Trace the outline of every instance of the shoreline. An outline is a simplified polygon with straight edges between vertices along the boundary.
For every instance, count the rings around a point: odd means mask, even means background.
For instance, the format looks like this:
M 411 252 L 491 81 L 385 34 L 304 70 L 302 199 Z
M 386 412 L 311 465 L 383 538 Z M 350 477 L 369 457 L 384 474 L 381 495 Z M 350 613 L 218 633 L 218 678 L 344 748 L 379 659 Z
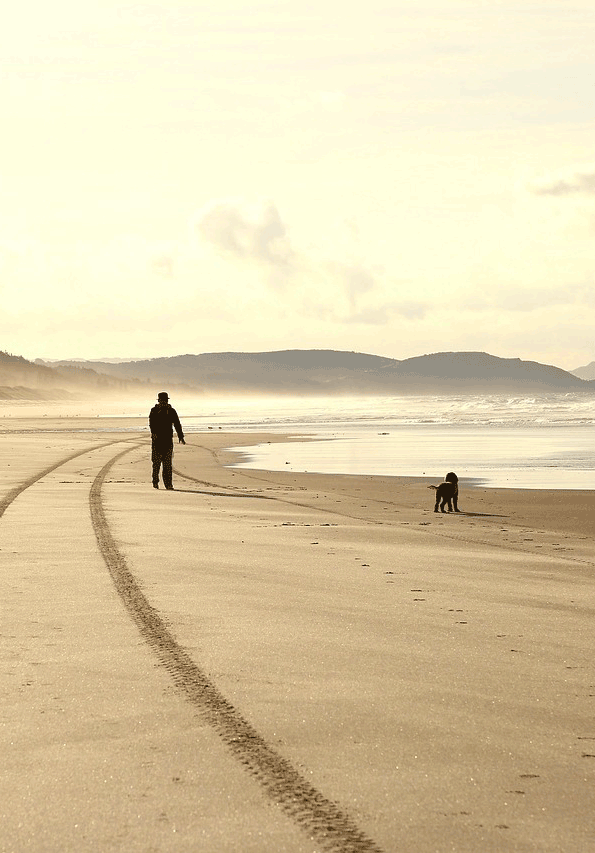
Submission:
M 508 523 L 523 527 L 531 526 L 545 530 L 549 529 L 595 537 L 595 490 L 567 489 L 551 490 L 489 487 L 462 477 L 459 481 L 459 516 L 498 518 L 504 515 Z M 441 481 L 441 477 L 412 477 L 388 475 L 332 474 L 317 472 L 288 472 L 254 468 L 234 468 L 247 476 L 264 477 L 280 484 L 298 483 L 305 488 L 317 487 L 321 480 L 335 480 L 339 483 L 347 483 L 351 480 L 358 480 L 369 499 L 396 501 L 401 507 L 409 496 L 410 507 L 426 511 L 433 510 L 433 494 L 428 487 Z M 233 461 L 243 452 L 232 450 L 224 445 L 217 450 L 217 457 L 224 466 L 234 469 Z M 253 433 L 244 443 L 260 437 L 259 444 L 267 441 L 286 442 L 292 437 Z M 244 434 L 236 434 L 237 438 L 244 439 Z
M 440 424 L 395 424 L 385 432 L 380 425 L 368 428 L 363 420 L 355 430 L 332 420 L 319 424 L 277 422 L 252 424 L 250 411 L 246 421 L 241 416 L 236 427 L 224 419 L 221 411 L 211 412 L 207 409 L 200 415 L 188 416 L 189 422 L 183 424 L 189 435 L 222 432 L 242 436 L 234 444 L 243 446 L 245 455 L 238 456 L 239 464 L 255 470 L 292 470 L 308 472 L 401 477 L 407 480 L 427 476 L 429 483 L 440 482 L 446 470 L 455 470 L 466 488 L 546 491 L 591 493 L 595 484 L 595 457 L 591 449 L 591 431 L 584 424 L 544 425 L 527 424 L 526 428 L 505 424 L 458 424 L 453 431 Z M 77 407 L 60 407 L 48 412 L 37 406 L 6 406 L 0 421 L 0 432 L 43 426 L 44 430 L 121 431 L 148 433 L 147 418 L 140 402 L 131 402 L 125 407 L 113 402 Z M 233 421 L 242 413 L 234 407 L 229 413 Z M 256 447 L 261 433 L 268 433 L 262 447 Z M 267 444 L 295 446 L 271 448 Z M 245 440 L 246 434 L 254 437 L 252 443 Z M 286 469 L 284 463 L 291 460 Z
M 230 448 L 271 443 L 288 443 L 320 440 L 315 436 L 309 438 L 301 433 L 270 433 L 265 430 L 235 432 L 215 428 L 186 434 L 188 443 L 207 443 L 221 465 L 246 477 L 265 477 L 279 484 L 300 483 L 305 489 L 328 479 L 342 484 L 357 479 L 363 492 L 371 501 L 374 495 L 382 495 L 376 500 L 393 502 L 404 508 L 425 512 L 433 508 L 433 500 L 428 485 L 440 483 L 443 475 L 411 476 L 365 474 L 331 474 L 315 472 L 276 471 L 263 468 L 241 468 L 233 465 L 244 452 Z M 483 485 L 475 479 L 460 477 L 460 516 L 500 518 L 511 524 L 595 537 L 595 490 L 577 489 L 558 489 L 502 488 Z M 149 439 L 148 426 L 139 427 L 139 418 L 102 417 L 100 427 L 97 417 L 69 417 L 37 418 L 29 416 L 0 421 L 0 433 L 7 437 L 11 435 L 93 435 L 108 439 L 120 434 L 128 438 L 138 435 L 139 439 Z M 174 445 L 174 466 L 179 458 L 177 441 Z

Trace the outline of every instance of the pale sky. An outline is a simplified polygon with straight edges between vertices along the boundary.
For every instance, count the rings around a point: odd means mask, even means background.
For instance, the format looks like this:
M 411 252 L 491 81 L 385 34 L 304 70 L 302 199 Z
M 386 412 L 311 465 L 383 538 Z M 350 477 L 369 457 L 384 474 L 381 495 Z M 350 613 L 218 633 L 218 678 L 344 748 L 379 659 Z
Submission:
M 0 173 L 0 349 L 31 358 L 153 357 L 214 351 L 264 351 L 293 348 L 330 348 L 368 352 L 400 359 L 443 350 L 479 350 L 573 368 L 595 360 L 595 6 L 592 0 L 371 0 L 339 3 L 332 0 L 170 0 L 166 3 L 107 0 L 23 0 L 4 11 L 0 33 Z

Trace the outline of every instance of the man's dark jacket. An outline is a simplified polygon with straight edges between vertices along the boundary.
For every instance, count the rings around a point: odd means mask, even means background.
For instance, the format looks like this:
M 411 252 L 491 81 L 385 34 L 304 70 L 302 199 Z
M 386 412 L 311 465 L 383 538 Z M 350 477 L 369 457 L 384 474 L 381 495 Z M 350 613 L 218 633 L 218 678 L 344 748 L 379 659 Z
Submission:
M 149 416 L 149 422 L 152 438 L 154 443 L 162 447 L 166 447 L 173 444 L 173 437 L 172 428 L 175 428 L 178 438 L 182 440 L 184 436 L 177 412 L 168 404 L 164 406 L 160 405 L 155 405 L 151 410 Z

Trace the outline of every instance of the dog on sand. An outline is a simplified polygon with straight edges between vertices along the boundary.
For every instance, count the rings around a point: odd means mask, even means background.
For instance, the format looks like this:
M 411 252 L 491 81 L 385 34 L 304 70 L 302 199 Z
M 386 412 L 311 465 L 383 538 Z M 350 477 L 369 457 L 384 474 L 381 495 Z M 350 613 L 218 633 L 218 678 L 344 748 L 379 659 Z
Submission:
M 454 507 L 454 512 L 459 512 L 458 505 L 458 477 L 454 472 L 450 472 L 445 476 L 445 480 L 438 486 L 432 484 L 429 488 L 436 490 L 436 498 L 434 512 L 439 512 L 439 507 L 443 513 L 446 512 L 445 506 L 448 506 L 448 511 L 452 512 Z

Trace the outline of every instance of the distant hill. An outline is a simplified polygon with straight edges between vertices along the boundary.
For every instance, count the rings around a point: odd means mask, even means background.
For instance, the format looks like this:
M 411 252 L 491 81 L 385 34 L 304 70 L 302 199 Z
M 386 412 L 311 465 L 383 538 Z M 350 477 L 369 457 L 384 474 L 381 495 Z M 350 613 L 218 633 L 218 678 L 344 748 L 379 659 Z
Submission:
M 574 369 L 575 370 L 570 371 L 573 375 L 581 379 L 589 381 L 595 380 L 595 361 L 588 363 L 588 365 Z
M 403 385 L 407 383 L 413 386 L 431 386 L 442 390 L 467 388 L 482 391 L 558 391 L 595 390 L 582 380 L 557 367 L 519 359 L 503 359 L 481 352 L 445 352 L 411 358 L 400 362 L 396 370 Z
M 124 363 L 93 363 L 93 370 L 124 379 L 140 379 L 163 387 L 182 386 L 207 393 L 269 393 L 273 394 L 346 393 L 351 382 L 356 382 L 354 390 L 361 394 L 365 384 L 361 378 L 368 371 L 399 363 L 392 359 L 366 354 L 328 350 L 290 350 L 270 353 L 209 353 L 198 355 L 191 354 Z M 53 365 L 62 369 L 73 363 L 59 362 Z
M 242 353 L 226 352 L 220 353 L 190 354 L 130 362 L 93 362 L 94 371 L 126 381 L 137 380 L 170 390 L 176 386 L 195 393 L 334 394 L 465 393 L 525 393 L 578 391 L 595 392 L 595 386 L 560 368 L 520 359 L 504 359 L 481 352 L 443 352 L 399 360 L 362 353 L 328 350 L 285 350 L 276 352 Z M 58 362 L 53 365 L 56 369 L 65 370 L 73 366 L 73 362 Z
M 35 364 L 20 356 L 13 355 L 0 350 L 0 383 L 5 384 L 15 384 L 15 382 L 28 381 L 35 385 L 40 385 L 47 384 L 56 378 L 57 374 L 50 368 L 41 363 Z
M 93 359 L 84 359 L 80 358 L 76 359 L 36 359 L 35 362 L 37 362 L 52 366 L 59 363 L 66 364 L 79 365 L 92 364 L 97 362 L 114 363 L 131 362 L 145 360 L 147 359 L 133 358 L 124 358 L 118 357 L 114 358 L 108 357 L 103 358 Z
M 125 380 L 115 377 L 111 377 L 80 365 L 49 366 L 41 361 L 33 363 L 21 357 L 0 350 L 0 400 L 76 400 L 107 395 L 114 396 L 127 396 L 142 389 L 143 394 L 149 393 L 146 384 L 138 380 Z

